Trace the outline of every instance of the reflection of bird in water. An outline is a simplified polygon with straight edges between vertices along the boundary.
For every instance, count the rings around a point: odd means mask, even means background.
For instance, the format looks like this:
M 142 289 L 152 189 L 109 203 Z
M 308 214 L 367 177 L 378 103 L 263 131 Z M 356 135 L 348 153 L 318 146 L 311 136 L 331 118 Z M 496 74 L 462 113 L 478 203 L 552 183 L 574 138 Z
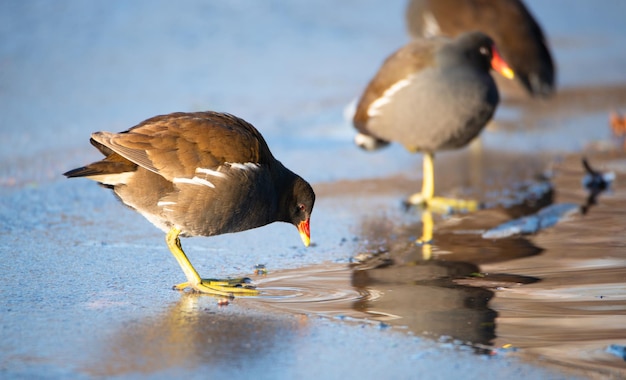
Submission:
M 481 32 L 462 34 L 455 39 L 439 38 L 416 40 L 403 47 L 387 58 L 360 98 L 353 121 L 354 126 L 359 132 L 355 139 L 356 144 L 365 150 L 374 150 L 393 142 L 401 143 L 409 152 L 423 152 L 423 182 L 422 191 L 411 196 L 407 202 L 412 205 L 425 206 L 433 211 L 442 212 L 478 209 L 478 202 L 434 197 L 434 170 L 433 161 L 435 152 L 462 148 L 478 135 L 495 112 L 499 99 L 497 88 L 490 74 L 491 67 L 510 79 L 514 74 L 499 55 L 492 40 Z
M 509 64 L 526 91 L 533 96 L 549 96 L 554 92 L 556 71 L 548 45 L 540 26 L 521 0 L 411 0 L 406 11 L 406 20 L 409 33 L 415 38 L 441 35 L 453 37 L 468 31 L 479 30 L 490 36 L 495 42 L 504 58 Z
M 593 169 L 588 162 L 586 158 L 582 158 L 582 163 L 586 173 L 583 179 L 583 186 L 590 192 L 585 204 L 581 206 L 581 213 L 586 214 L 590 208 L 592 206 L 597 204 L 597 196 L 609 188 L 616 175 L 613 172 L 603 173 Z
M 394 316 L 385 322 L 405 326 L 415 333 L 437 337 L 446 336 L 471 344 L 488 345 L 495 336 L 495 320 L 497 313 L 488 307 L 489 300 L 493 297 L 493 291 L 483 288 L 456 284 L 453 280 L 460 273 L 478 272 L 478 266 L 465 262 L 449 262 L 430 260 L 416 262 L 411 265 L 394 265 L 375 269 L 353 271 L 352 286 L 365 292 L 374 292 L 381 295 L 375 299 L 361 298 L 354 302 L 353 309 L 376 316 Z
M 122 133 L 97 132 L 92 134 L 91 143 L 106 157 L 102 160 L 67 172 L 66 177 L 84 177 L 92 179 L 113 190 L 122 202 L 140 213 L 158 227 L 165 231 L 167 244 L 187 277 L 187 281 L 174 287 L 180 289 L 191 288 L 195 291 L 225 296 L 233 294 L 257 294 L 244 280 L 220 280 L 202 279 L 189 261 L 181 246 L 179 236 L 210 236 L 247 230 L 278 221 L 294 224 L 298 229 L 305 245 L 309 245 L 309 220 L 313 208 L 315 196 L 310 185 L 274 158 L 261 134 L 250 124 L 232 115 L 214 112 L 176 113 L 151 118 Z
M 428 210 L 423 210 L 421 215 L 422 227 L 422 234 L 420 238 L 415 242 L 422 247 L 422 260 L 430 260 L 432 257 L 432 251 L 433 237 L 434 223 L 432 213 Z
M 244 313 L 217 307 L 213 298 L 191 293 L 183 293 L 178 301 L 167 307 L 160 313 L 123 323 L 104 340 L 104 345 L 96 348 L 102 351 L 93 356 L 93 361 L 85 364 L 84 371 L 96 377 L 120 377 L 169 373 L 183 369 L 196 372 L 201 367 L 205 378 L 218 378 L 228 369 L 239 366 L 249 368 L 261 367 L 267 369 L 266 361 L 274 355 L 274 348 L 286 345 L 305 327 L 301 319 L 287 318 L 282 319 L 269 316 L 265 313 L 257 316 L 251 309 Z
M 495 336 L 495 320 L 498 314 L 488 306 L 494 294 L 492 289 L 536 282 L 537 278 L 498 273 L 481 274 L 480 264 L 504 261 L 540 254 L 541 250 L 525 238 L 504 239 L 497 241 L 485 241 L 477 234 L 459 233 L 483 228 L 471 223 L 481 223 L 482 219 L 470 217 L 451 227 L 440 230 L 435 230 L 435 221 L 440 219 L 428 211 L 423 211 L 421 222 L 407 225 L 391 224 L 389 220 L 379 218 L 363 220 L 361 235 L 368 245 L 364 250 L 372 253 L 369 257 L 363 256 L 363 261 L 355 264 L 352 276 L 352 285 L 364 293 L 374 293 L 380 295 L 372 299 L 365 296 L 354 302 L 353 309 L 376 316 L 394 316 L 385 322 L 405 326 L 415 333 L 428 335 L 453 337 L 481 349 L 480 345 L 489 345 Z M 421 236 L 415 245 L 415 230 L 421 230 Z M 493 210 L 481 210 L 480 213 L 489 213 Z

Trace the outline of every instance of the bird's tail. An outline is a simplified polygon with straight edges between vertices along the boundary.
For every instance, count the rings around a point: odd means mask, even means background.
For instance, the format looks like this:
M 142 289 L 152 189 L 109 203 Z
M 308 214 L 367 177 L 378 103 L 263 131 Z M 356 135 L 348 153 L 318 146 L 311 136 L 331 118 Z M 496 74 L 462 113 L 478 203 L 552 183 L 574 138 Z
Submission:
M 368 151 L 375 150 L 385 147 L 390 144 L 388 141 L 382 140 L 372 136 L 361 133 L 358 133 L 355 137 L 355 144 L 361 148 Z

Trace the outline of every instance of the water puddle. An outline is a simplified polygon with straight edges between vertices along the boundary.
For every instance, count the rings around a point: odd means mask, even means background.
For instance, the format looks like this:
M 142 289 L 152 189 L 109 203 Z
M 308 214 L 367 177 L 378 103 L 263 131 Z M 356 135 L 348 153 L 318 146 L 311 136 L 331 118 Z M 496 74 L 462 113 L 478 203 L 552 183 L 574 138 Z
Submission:
M 330 264 L 294 270 L 281 271 L 254 282 L 261 288 L 261 293 L 257 300 L 279 309 L 306 314 L 313 313 L 331 317 L 351 317 L 364 318 L 368 315 L 353 309 L 353 303 L 365 299 L 376 299 L 380 296 L 377 292 L 366 289 L 359 289 L 351 285 L 352 271 L 348 265 Z
M 424 212 L 421 222 L 404 224 L 400 221 L 377 217 L 365 218 L 360 225 L 360 247 L 351 264 L 330 264 L 294 270 L 272 272 L 256 281 L 263 293 L 251 301 L 287 312 L 321 315 L 333 318 L 357 318 L 405 328 L 414 333 L 474 347 L 478 353 L 496 353 L 505 350 L 570 366 L 592 368 L 606 373 L 626 375 L 626 362 L 619 356 L 620 348 L 626 344 L 626 233 L 626 195 L 616 188 L 590 198 L 589 193 L 581 184 L 586 173 L 579 156 L 567 158 L 553 167 L 551 180 L 525 183 L 507 195 L 500 191 L 490 198 L 490 208 L 470 215 L 444 218 Z M 533 218 L 549 205 L 574 204 L 574 212 L 556 218 L 537 233 L 518 234 L 496 239 L 483 238 L 485 231 L 517 218 Z M 591 161 L 596 168 L 626 173 L 626 159 L 614 155 L 598 154 Z

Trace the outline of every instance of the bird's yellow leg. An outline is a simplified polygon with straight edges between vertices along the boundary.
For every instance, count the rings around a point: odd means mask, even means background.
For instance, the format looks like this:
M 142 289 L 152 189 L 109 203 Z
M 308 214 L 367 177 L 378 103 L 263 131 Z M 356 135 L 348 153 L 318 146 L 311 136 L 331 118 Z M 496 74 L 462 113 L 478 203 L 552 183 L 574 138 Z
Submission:
M 410 205 L 420 206 L 433 212 L 444 214 L 458 212 L 469 212 L 478 210 L 480 204 L 476 201 L 438 197 L 434 197 L 434 154 L 425 151 L 423 159 L 423 177 L 422 192 L 413 194 L 407 199 L 406 203 Z
M 166 240 L 168 247 L 180 266 L 187 278 L 187 281 L 174 286 L 176 290 L 183 290 L 188 287 L 197 292 L 229 297 L 235 295 L 243 296 L 244 295 L 257 295 L 258 291 L 251 285 L 245 282 L 245 279 L 228 279 L 224 280 L 206 279 L 202 279 L 192 265 L 182 249 L 179 236 L 180 230 L 174 227 L 166 234 Z

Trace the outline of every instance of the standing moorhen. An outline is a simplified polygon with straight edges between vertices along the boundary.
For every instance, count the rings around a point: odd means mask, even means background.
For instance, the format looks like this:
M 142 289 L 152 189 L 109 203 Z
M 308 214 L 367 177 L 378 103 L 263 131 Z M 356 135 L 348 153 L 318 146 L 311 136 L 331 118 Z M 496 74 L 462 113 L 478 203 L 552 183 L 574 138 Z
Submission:
M 310 185 L 274 158 L 261 134 L 249 123 L 232 115 L 214 112 L 176 113 L 153 117 L 122 133 L 97 132 L 91 135 L 91 143 L 106 157 L 102 160 L 63 174 L 68 177 L 87 177 L 113 190 L 123 203 L 137 211 L 166 233 L 167 244 L 186 275 L 187 281 L 174 287 L 180 290 L 188 287 L 196 291 L 218 295 L 257 294 L 256 290 L 244 280 L 207 280 L 200 277 L 189 261 L 181 247 L 179 236 L 209 236 L 252 229 L 277 221 L 295 224 L 306 247 L 310 241 L 309 222 L 315 199 L 315 195 Z
M 510 66 L 525 89 L 533 96 L 549 96 L 555 91 L 555 69 L 552 57 L 540 26 L 521 0 L 411 0 L 406 11 L 407 28 L 412 36 L 416 38 L 429 37 L 441 35 L 451 37 L 455 37 L 463 33 L 476 30 L 482 31 L 494 40 L 503 57 Z
M 433 211 L 443 212 L 477 209 L 476 202 L 447 199 L 434 197 L 434 179 L 433 156 L 436 151 L 461 148 L 477 136 L 492 116 L 499 101 L 499 95 L 494 81 L 490 74 L 490 67 L 509 78 L 513 78 L 513 72 L 499 54 L 492 40 L 482 32 L 470 32 L 451 40 L 443 37 L 415 40 L 406 45 L 387 58 L 360 98 L 353 121 L 355 128 L 360 132 L 355 139 L 356 144 L 367 150 L 377 149 L 393 141 L 401 143 L 409 152 L 424 152 L 423 192 L 412 195 L 407 202 L 412 205 L 424 205 Z

